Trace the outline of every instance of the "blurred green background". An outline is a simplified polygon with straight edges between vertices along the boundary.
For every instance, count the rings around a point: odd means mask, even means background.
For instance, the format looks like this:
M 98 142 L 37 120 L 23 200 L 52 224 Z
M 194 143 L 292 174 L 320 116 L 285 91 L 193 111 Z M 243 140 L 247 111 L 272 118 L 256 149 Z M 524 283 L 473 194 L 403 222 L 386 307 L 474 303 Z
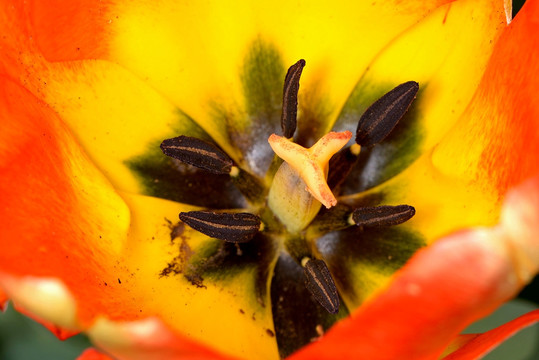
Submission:
M 79 335 L 62 342 L 57 339 L 53 334 L 37 323 L 15 311 L 10 305 L 4 314 L 0 314 L 0 359 L 5 360 L 74 360 L 85 349 L 92 345 L 84 335 Z M 484 360 L 539 360 L 539 326 L 535 325 L 521 331 L 486 356 Z M 470 326 L 464 333 L 475 333 L 484 332 L 498 326 L 539 307 L 538 303 L 520 298 L 506 304 L 490 316 Z M 535 301 L 539 300 L 537 296 L 537 287 L 528 290 L 535 292 Z
M 74 360 L 85 349 L 91 346 L 89 340 L 83 335 L 75 336 L 64 341 L 60 341 L 51 333 L 39 324 L 15 311 L 12 306 L 8 306 L 7 310 L 0 314 L 0 360 Z M 490 316 L 470 326 L 464 333 L 475 333 L 487 331 L 532 310 L 539 308 L 539 276 L 523 290 L 517 299 L 506 304 Z M 523 330 L 490 353 L 483 359 L 488 360 L 539 360 L 539 327 L 538 324 Z M 514 4 L 514 15 L 521 7 L 525 0 L 516 0 Z

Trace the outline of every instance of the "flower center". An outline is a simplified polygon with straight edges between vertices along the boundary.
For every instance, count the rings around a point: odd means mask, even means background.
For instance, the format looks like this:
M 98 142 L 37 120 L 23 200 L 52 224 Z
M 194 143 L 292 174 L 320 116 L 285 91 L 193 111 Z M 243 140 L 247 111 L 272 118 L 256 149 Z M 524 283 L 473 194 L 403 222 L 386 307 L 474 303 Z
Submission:
M 372 147 L 384 140 L 407 111 L 418 91 L 418 84 L 412 81 L 399 85 L 371 105 L 359 120 L 354 144 L 347 146 L 353 136 L 350 131 L 328 133 L 310 148 L 304 148 L 292 140 L 296 131 L 299 82 L 306 61 L 301 60 L 288 69 L 284 84 L 281 122 L 282 136 L 273 133 L 267 140 L 276 155 L 266 177 L 272 181 L 267 183 L 235 163 L 226 153 L 213 143 L 200 139 L 183 135 L 162 141 L 161 148 L 164 154 L 181 162 L 206 171 L 209 176 L 227 176 L 244 196 L 249 204 L 248 209 L 219 211 L 209 209 L 197 211 L 181 212 L 179 216 L 181 222 L 210 237 L 231 245 L 237 250 L 229 255 L 239 260 L 250 246 L 254 246 L 258 255 L 266 248 L 279 249 L 287 253 L 303 270 L 303 281 L 307 290 L 319 305 L 331 314 L 337 314 L 341 307 L 340 290 L 334 279 L 340 275 L 331 273 L 316 242 L 325 234 L 353 227 L 363 228 L 393 226 L 405 222 L 415 214 L 415 208 L 407 205 L 350 208 L 345 205 L 337 205 L 341 186 L 357 162 L 361 149 Z M 273 276 L 271 287 L 279 286 L 279 276 Z M 223 258 L 218 263 L 225 267 L 230 261 Z M 197 272 L 183 275 L 196 278 Z M 228 251 L 219 255 L 227 258 Z M 297 299 L 299 303 L 311 299 Z

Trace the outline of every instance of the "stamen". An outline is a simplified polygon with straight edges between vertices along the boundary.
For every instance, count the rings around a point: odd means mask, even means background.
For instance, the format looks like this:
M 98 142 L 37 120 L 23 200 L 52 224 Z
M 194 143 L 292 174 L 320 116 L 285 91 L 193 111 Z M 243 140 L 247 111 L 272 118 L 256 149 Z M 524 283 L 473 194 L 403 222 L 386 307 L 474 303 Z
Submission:
M 305 60 L 301 59 L 289 68 L 285 78 L 283 93 L 283 101 L 281 121 L 281 125 L 283 132 L 283 136 L 286 138 L 292 138 L 296 129 L 297 121 L 297 106 L 298 104 L 297 97 L 299 89 L 299 82 L 302 71 L 305 65 Z
M 226 241 L 230 242 L 239 243 L 249 242 L 261 229 L 261 221 L 259 217 L 250 213 L 216 213 L 208 211 L 192 211 L 190 212 L 181 212 L 179 215 L 180 220 L 196 230 L 206 235 Z
M 398 86 L 383 96 L 371 105 L 360 118 L 356 134 L 356 143 L 362 146 L 368 147 L 379 143 L 391 132 L 398 122 L 404 115 L 415 98 L 419 89 L 418 83 L 413 81 L 409 81 Z
M 340 187 L 354 167 L 358 160 L 359 151 L 357 151 L 360 146 L 356 144 L 352 146 L 344 149 L 340 151 L 331 158 L 329 164 L 329 170 L 327 183 L 334 193 L 339 193 Z
M 183 162 L 216 174 L 229 174 L 233 168 L 233 161 L 221 150 L 212 144 L 197 138 L 185 136 L 183 136 L 167 139 L 162 142 L 160 147 L 165 155 L 172 157 Z
M 415 214 L 415 208 L 408 205 L 399 205 L 397 206 L 389 206 L 367 207 L 357 208 L 351 215 L 349 221 L 351 225 L 354 224 L 358 226 L 389 226 L 401 224 L 412 218 Z
M 339 296 L 335 284 L 327 266 L 324 261 L 316 259 L 312 259 L 304 258 L 302 262 L 306 279 L 306 287 L 320 304 L 330 313 L 334 314 L 338 313 L 340 304 Z

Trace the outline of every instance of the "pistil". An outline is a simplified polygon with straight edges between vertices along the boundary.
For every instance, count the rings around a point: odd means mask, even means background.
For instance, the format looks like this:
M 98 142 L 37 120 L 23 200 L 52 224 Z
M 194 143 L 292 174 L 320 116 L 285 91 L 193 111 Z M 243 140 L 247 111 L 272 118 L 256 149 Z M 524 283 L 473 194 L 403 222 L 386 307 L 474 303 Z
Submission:
M 347 131 L 343 132 L 330 132 L 309 149 L 304 148 L 283 137 L 273 134 L 268 140 L 275 153 L 285 161 L 275 175 L 268 196 L 268 204 L 274 213 L 290 232 L 295 233 L 306 227 L 317 214 L 322 204 L 327 208 L 337 205 L 337 201 L 327 183 L 328 166 L 330 158 L 344 146 L 348 143 L 352 136 L 352 132 Z
M 255 246 L 258 239 L 270 239 L 280 243 L 282 249 L 303 268 L 306 287 L 319 304 L 332 314 L 339 313 L 340 299 L 335 282 L 317 247 L 316 239 L 327 233 L 355 226 L 359 234 L 364 228 L 399 225 L 413 217 L 416 209 L 408 205 L 351 208 L 344 204 L 337 205 L 337 197 L 344 182 L 357 162 L 361 148 L 374 146 L 386 138 L 405 114 L 416 96 L 419 88 L 416 82 L 410 81 L 397 86 L 371 105 L 361 117 L 356 130 L 355 144 L 344 148 L 350 141 L 353 135 L 350 131 L 328 133 L 310 148 L 304 148 L 293 141 L 297 123 L 298 90 L 305 61 L 301 59 L 289 68 L 284 81 L 281 123 L 283 136 L 272 134 L 267 141 L 276 154 L 285 161 L 281 164 L 275 160 L 266 177 L 267 184 L 243 168 L 240 160 L 236 163 L 216 145 L 200 139 L 186 136 L 180 136 L 162 141 L 161 148 L 166 155 L 214 174 L 228 174 L 249 203 L 246 213 L 238 209 L 220 212 L 210 210 L 183 212 L 179 214 L 180 220 L 192 228 L 210 237 L 224 240 L 222 246 L 229 247 L 231 242 L 236 246 L 235 257 L 241 257 L 248 246 Z M 263 236 L 254 238 L 260 232 L 264 232 Z M 323 204 L 328 210 L 320 211 Z M 252 240 L 251 244 L 243 244 Z

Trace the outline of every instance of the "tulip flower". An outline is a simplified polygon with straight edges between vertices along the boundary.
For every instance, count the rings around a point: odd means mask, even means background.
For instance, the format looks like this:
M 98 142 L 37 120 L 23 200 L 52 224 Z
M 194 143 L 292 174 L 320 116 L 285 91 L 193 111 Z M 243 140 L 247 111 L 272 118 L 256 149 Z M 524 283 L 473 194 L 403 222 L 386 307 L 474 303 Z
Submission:
M 8 0 L 0 3 L 0 245 L 0 296 L 63 338 L 84 331 L 95 345 L 80 358 L 157 359 L 323 359 L 346 358 L 387 359 L 470 359 L 480 357 L 519 329 L 538 321 L 536 311 L 483 334 L 458 336 L 465 327 L 514 297 L 539 271 L 539 109 L 536 99 L 539 89 L 539 1 L 529 0 L 512 21 L 509 0 L 305 2 L 257 1 L 253 2 L 113 1 Z

